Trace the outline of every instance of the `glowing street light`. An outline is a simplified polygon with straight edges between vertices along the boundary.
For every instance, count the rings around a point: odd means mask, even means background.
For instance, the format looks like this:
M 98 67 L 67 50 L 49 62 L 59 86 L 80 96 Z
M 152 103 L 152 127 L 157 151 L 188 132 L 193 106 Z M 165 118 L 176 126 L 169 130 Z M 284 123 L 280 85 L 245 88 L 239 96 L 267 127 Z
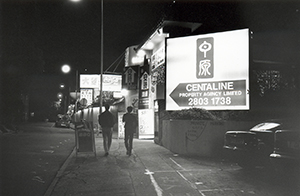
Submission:
M 65 84 L 61 83 L 60 85 L 60 89 L 64 89 L 65 88 Z
M 57 95 L 57 98 L 61 100 L 63 97 L 63 95 L 60 91 Z
M 72 68 L 68 65 L 66 64 L 62 66 L 61 69 L 63 73 L 69 73 L 71 69 Z

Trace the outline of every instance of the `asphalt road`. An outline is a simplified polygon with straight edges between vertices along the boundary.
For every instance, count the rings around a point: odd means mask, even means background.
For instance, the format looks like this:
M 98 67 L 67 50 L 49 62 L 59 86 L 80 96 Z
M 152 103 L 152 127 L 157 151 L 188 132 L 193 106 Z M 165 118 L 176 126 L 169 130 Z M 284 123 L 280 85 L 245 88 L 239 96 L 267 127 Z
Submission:
M 300 185 L 299 176 L 294 176 L 283 174 L 279 174 L 265 168 L 256 168 L 252 170 L 245 170 L 233 163 L 221 160 L 208 160 L 197 157 L 191 157 L 174 154 L 168 150 L 147 140 L 134 140 L 134 154 L 128 158 L 124 147 L 123 140 L 114 139 L 111 153 L 108 157 L 104 157 L 101 135 L 96 137 L 97 157 L 85 156 L 72 158 L 68 166 L 56 185 L 51 195 L 100 195 L 109 195 L 162 196 L 166 195 L 175 196 L 254 196 L 281 196 L 285 195 L 298 196 L 300 192 Z M 21 127 L 21 131 L 16 134 L 0 134 L 1 154 L 0 160 L 1 176 L 0 196 L 36 196 L 44 195 L 57 173 L 72 151 L 75 144 L 75 135 L 73 129 L 58 128 L 52 127 L 54 123 L 41 123 Z
M 114 196 L 118 195 L 127 196 L 286 196 L 300 196 L 300 191 L 299 176 L 291 176 L 286 173 L 281 175 L 270 169 L 264 168 L 257 168 L 250 170 L 243 169 L 236 164 L 220 159 L 206 159 L 202 157 L 188 156 L 173 153 L 161 146 L 154 144 L 153 140 L 134 140 L 134 148 L 132 156 L 127 156 L 125 147 L 122 139 L 114 139 L 109 156 L 105 157 L 102 145 L 102 140 L 101 135 L 96 137 L 96 148 L 97 156 L 90 154 L 83 154 L 77 157 L 73 157 L 58 181 L 52 192 L 51 196 L 64 196 L 66 195 L 79 196 L 83 195 L 88 196 Z
M 1 153 L 0 156 L 0 195 L 11 196 L 38 196 L 43 195 L 51 183 L 57 172 L 66 160 L 74 148 L 75 144 L 75 137 L 74 130 L 66 128 L 59 128 L 53 127 L 54 123 L 35 123 L 19 126 L 19 133 L 0 134 Z

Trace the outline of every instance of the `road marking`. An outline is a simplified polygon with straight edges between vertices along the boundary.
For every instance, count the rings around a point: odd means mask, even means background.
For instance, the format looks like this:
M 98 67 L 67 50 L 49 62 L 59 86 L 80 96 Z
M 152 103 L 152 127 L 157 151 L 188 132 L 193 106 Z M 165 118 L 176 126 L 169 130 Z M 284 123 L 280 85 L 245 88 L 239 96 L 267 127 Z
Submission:
M 175 172 L 177 173 L 186 181 L 188 181 L 188 179 L 182 174 L 178 171 Z
M 41 177 L 37 176 L 36 176 L 31 179 L 39 182 L 40 182 L 44 184 L 46 182 L 44 181 L 43 181 Z
M 153 176 L 154 172 L 151 172 L 147 169 L 144 170 L 147 171 L 143 174 L 149 175 L 151 180 L 151 182 L 153 185 L 157 194 L 157 196 L 161 196 L 163 195 L 162 193 L 163 191 L 159 186 Z
M 194 184 L 190 181 L 182 174 L 181 175 L 180 171 L 176 171 L 178 175 L 179 174 L 186 182 L 188 182 L 192 188 L 198 190 L 196 185 Z
M 171 161 L 183 170 L 185 170 L 185 168 L 184 168 L 174 160 L 175 159 L 170 158 Z
M 239 189 L 225 188 L 223 189 L 211 189 L 199 190 L 199 193 L 203 196 L 207 196 L 203 193 L 205 192 L 209 192 L 222 191 L 237 191 L 242 193 L 246 192 L 246 191 Z M 247 191 L 247 193 L 255 195 L 254 194 L 256 193 L 253 191 Z
M 47 153 L 51 153 L 51 154 L 55 152 L 52 150 L 42 150 L 42 152 Z

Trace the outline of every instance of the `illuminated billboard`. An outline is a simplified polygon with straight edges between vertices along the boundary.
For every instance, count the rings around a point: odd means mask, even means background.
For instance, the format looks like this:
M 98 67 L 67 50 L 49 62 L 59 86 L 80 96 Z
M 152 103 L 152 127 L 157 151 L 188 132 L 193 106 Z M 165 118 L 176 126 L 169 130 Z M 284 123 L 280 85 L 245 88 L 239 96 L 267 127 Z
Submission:
M 166 54 L 167 69 L 166 70 L 166 110 L 180 110 L 194 107 L 199 108 L 203 108 L 207 110 L 249 110 L 249 29 L 243 29 L 225 32 L 193 36 L 174 38 L 167 39 Z
M 122 85 L 122 76 L 120 75 L 103 74 L 103 91 L 121 91 Z M 100 75 L 98 74 L 80 74 L 80 88 L 89 88 L 100 89 Z

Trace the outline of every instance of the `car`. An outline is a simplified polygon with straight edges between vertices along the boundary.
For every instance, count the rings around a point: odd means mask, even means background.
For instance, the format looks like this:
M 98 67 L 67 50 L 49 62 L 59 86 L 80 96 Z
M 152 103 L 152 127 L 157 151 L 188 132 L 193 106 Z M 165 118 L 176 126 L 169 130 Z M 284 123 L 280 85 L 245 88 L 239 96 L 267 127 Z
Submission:
M 273 153 L 270 154 L 270 158 L 271 162 L 275 169 L 277 171 L 290 174 L 293 173 L 299 174 L 300 168 L 300 131 L 296 128 L 288 130 L 277 130 L 275 133 L 274 148 Z
M 236 163 L 240 166 L 244 168 L 253 168 L 257 166 L 267 166 L 271 165 L 269 156 L 273 152 L 274 146 L 274 135 L 276 131 L 280 129 L 285 125 L 284 121 L 280 120 L 267 120 L 257 124 L 248 131 L 243 130 L 233 131 L 226 131 L 224 138 L 224 146 L 223 146 L 225 157 L 226 158 Z M 290 125 L 287 122 L 286 125 Z
M 55 123 L 55 127 L 63 127 L 70 128 L 71 120 L 70 116 L 66 114 L 62 115 L 64 114 L 58 114 L 57 117 L 57 119 Z

